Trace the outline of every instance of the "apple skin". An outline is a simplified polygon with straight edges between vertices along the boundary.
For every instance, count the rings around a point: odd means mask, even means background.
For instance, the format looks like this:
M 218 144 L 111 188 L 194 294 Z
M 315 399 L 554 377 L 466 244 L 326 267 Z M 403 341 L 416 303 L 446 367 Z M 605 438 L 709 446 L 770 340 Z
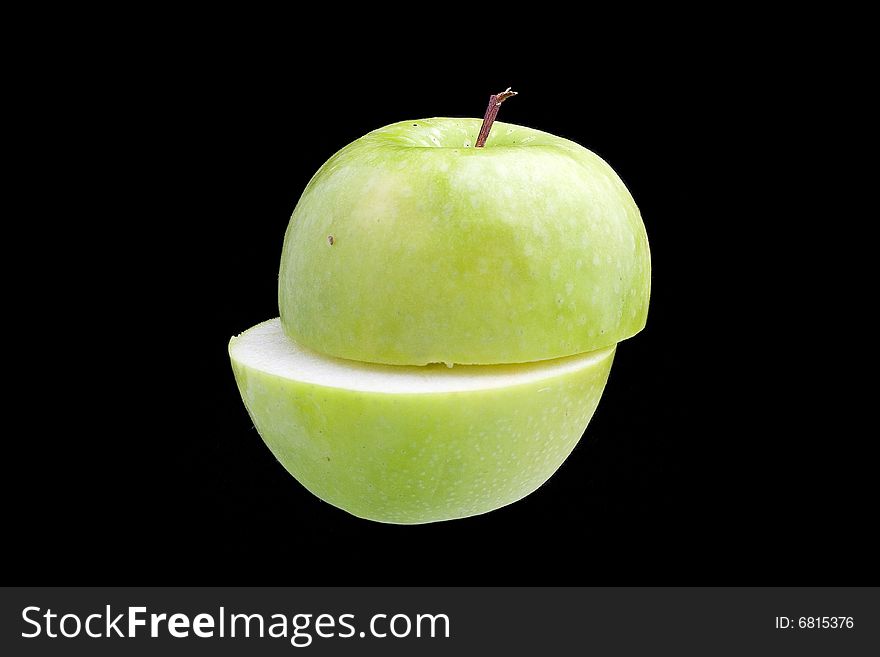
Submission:
M 552 475 L 575 447 L 599 403 L 613 360 L 614 346 L 594 353 L 544 363 L 470 367 L 393 367 L 343 361 L 308 352 L 284 336 L 278 318 L 256 326 L 230 341 L 229 351 L 237 384 L 254 425 L 276 458 L 303 486 L 323 500 L 359 517 L 388 523 L 415 524 L 459 518 L 484 513 L 513 502 L 531 493 Z M 362 390 L 330 386 L 296 378 L 303 358 L 345 371 L 355 387 L 369 376 L 379 381 L 378 388 Z M 499 374 L 504 384 L 475 389 L 422 392 L 405 377 L 422 377 L 426 380 Z M 286 376 L 276 370 L 284 359 L 292 360 Z M 256 347 L 259 359 L 247 354 Z
M 485 148 L 471 148 L 480 126 L 479 119 L 435 118 L 397 123 L 371 132 L 339 151 L 312 178 L 295 208 L 285 236 L 279 279 L 279 307 L 284 329 L 291 338 L 322 354 L 368 362 L 409 365 L 518 363 L 557 358 L 597 350 L 631 337 L 645 326 L 651 285 L 649 244 L 639 210 L 620 178 L 600 157 L 573 142 L 530 128 L 495 122 Z

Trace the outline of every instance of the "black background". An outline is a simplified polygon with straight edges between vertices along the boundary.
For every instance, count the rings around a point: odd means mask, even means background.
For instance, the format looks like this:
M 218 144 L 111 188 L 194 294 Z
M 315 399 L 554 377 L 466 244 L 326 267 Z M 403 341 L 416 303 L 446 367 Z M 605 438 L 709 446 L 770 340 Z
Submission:
M 871 509 L 848 468 L 859 460 L 848 435 L 820 436 L 796 425 L 792 414 L 809 412 L 786 397 L 788 379 L 774 351 L 781 335 L 764 305 L 789 283 L 762 272 L 778 218 L 762 199 L 761 171 L 777 165 L 772 142 L 754 120 L 754 85 L 745 69 L 700 50 L 647 53 L 632 65 L 605 51 L 555 59 L 524 56 L 488 66 L 430 58 L 407 44 L 387 56 L 349 56 L 344 67 L 321 62 L 320 54 L 213 44 L 162 57 L 161 47 L 109 70 L 70 107 L 93 120 L 86 138 L 102 173 L 84 194 L 107 198 L 102 219 L 85 203 L 70 210 L 75 225 L 54 244 L 76 238 L 90 245 L 44 311 L 84 347 L 42 382 L 60 402 L 41 405 L 10 441 L 7 482 L 13 485 L 5 535 L 20 582 L 191 584 L 655 584 L 856 583 L 871 556 L 866 534 Z M 255 432 L 238 396 L 225 351 L 229 337 L 277 313 L 276 284 L 282 237 L 292 210 L 309 177 L 331 154 L 367 131 L 395 121 L 435 116 L 481 116 L 489 95 L 510 85 L 521 94 L 503 106 L 499 119 L 559 134 L 594 150 L 616 169 L 640 206 L 651 243 L 654 273 L 648 328 L 620 346 L 608 387 L 585 437 L 556 475 L 528 499 L 485 516 L 426 526 L 390 526 L 359 520 L 312 497 L 281 468 Z

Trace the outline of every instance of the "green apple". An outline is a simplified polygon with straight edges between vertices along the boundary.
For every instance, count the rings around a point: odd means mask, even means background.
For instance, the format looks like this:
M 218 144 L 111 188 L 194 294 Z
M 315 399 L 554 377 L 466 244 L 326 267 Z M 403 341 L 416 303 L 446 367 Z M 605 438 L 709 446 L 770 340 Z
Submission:
M 538 363 L 476 366 L 388 366 L 338 359 L 311 351 L 285 336 L 278 318 L 256 326 L 230 341 L 229 352 L 239 390 L 258 432 L 283 466 L 314 495 L 359 517 L 390 523 L 424 523 L 481 514 L 518 500 L 536 489 L 557 469 L 578 442 L 599 401 L 613 360 L 615 346 L 585 354 Z
M 297 205 L 285 236 L 279 279 L 279 307 L 285 333 L 300 344 L 327 355 L 369 362 L 404 365 L 521 363 L 556 358 L 603 349 L 635 334 L 645 326 L 650 290 L 650 253 L 638 207 L 619 177 L 600 157 L 571 141 L 529 128 L 495 122 L 485 147 L 471 147 L 481 125 L 478 119 L 435 118 L 397 123 L 371 132 L 339 151 L 313 176 Z
M 424 523 L 488 512 L 528 495 L 550 477 L 576 445 L 600 400 L 618 343 L 644 328 L 650 292 L 650 253 L 639 211 L 622 181 L 601 158 L 573 142 L 525 127 L 491 122 L 507 91 L 491 98 L 483 131 L 478 120 L 441 118 L 402 122 L 372 132 L 339 151 L 313 176 L 296 207 L 285 236 L 279 279 L 280 318 L 258 325 L 230 342 L 229 352 L 240 393 L 260 435 L 287 470 L 316 496 L 357 516 L 391 523 Z

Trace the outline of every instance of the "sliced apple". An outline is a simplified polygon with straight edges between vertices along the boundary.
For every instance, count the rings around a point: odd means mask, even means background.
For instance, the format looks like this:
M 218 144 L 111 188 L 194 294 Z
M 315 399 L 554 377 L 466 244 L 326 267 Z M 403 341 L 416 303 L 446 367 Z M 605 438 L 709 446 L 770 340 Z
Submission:
M 362 518 L 391 523 L 412 524 L 459 518 L 484 513 L 513 502 L 533 492 L 555 472 L 580 439 L 600 400 L 613 360 L 615 346 L 575 356 L 526 364 L 445 367 L 442 363 L 420 367 L 380 365 L 332 358 L 309 350 L 286 337 L 278 318 L 259 324 L 230 341 L 229 350 L 237 384 L 254 425 L 276 458 L 303 486 L 323 500 Z

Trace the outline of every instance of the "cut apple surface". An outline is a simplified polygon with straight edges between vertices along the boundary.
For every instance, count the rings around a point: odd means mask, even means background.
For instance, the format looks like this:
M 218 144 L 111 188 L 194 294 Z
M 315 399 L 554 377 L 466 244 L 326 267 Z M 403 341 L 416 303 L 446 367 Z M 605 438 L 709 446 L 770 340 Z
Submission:
M 597 406 L 609 374 L 616 346 L 574 356 L 535 363 L 483 366 L 389 366 L 339 359 L 312 352 L 286 336 L 278 318 L 255 326 L 229 342 L 229 351 L 237 384 L 255 426 L 277 459 L 302 485 L 323 500 L 358 516 L 384 522 L 410 524 L 459 518 L 487 512 L 520 499 L 537 488 L 555 472 L 580 439 Z

